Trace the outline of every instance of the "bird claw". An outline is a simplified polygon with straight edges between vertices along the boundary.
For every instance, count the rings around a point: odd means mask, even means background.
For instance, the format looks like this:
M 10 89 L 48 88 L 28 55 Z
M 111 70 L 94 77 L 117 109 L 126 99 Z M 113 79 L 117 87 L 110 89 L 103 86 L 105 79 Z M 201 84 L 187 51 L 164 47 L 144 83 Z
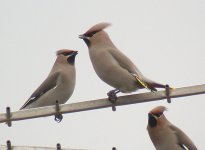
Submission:
M 63 117 L 63 115 L 61 114 L 56 114 L 54 120 L 58 123 L 60 123 L 62 121 Z
M 107 93 L 108 99 L 111 103 L 116 103 L 117 99 L 116 92 L 115 90 L 112 90 Z
M 112 90 L 107 93 L 108 97 L 108 99 L 112 104 L 112 111 L 116 111 L 116 108 L 115 104 L 117 100 L 116 92 L 117 93 L 120 91 Z
M 116 107 L 115 104 L 117 100 L 117 98 L 116 94 L 120 92 L 120 90 L 116 89 L 114 90 L 112 90 L 107 93 L 108 97 L 108 99 L 112 104 L 112 111 L 116 111 Z

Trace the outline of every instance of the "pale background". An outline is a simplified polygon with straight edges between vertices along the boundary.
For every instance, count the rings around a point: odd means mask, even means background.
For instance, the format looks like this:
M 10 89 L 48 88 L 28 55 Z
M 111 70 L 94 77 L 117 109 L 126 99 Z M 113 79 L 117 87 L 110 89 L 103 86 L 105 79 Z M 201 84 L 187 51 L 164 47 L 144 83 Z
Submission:
M 78 35 L 83 33 L 96 23 L 103 22 L 111 22 L 112 26 L 106 29 L 113 41 L 138 67 L 145 75 L 154 80 L 164 83 L 168 83 L 172 86 L 179 87 L 202 84 L 205 82 L 205 1 L 201 0 L 148 0 L 138 1 L 134 0 L 118 1 L 102 0 L 104 1 L 90 0 L 20 0 L 16 1 L 0 0 L 0 66 L 1 72 L 0 77 L 1 83 L 0 92 L 0 112 L 5 112 L 6 106 L 10 106 L 12 111 L 18 110 L 32 93 L 41 83 L 45 79 L 51 68 L 55 60 L 55 51 L 64 48 L 78 50 L 79 52 L 76 58 L 77 78 L 76 88 L 74 94 L 67 103 L 71 103 L 99 98 L 105 98 L 108 91 L 112 89 L 98 78 L 93 69 L 89 59 L 87 47 L 83 41 L 78 39 Z M 205 95 L 196 96 L 173 99 L 173 104 L 167 104 L 166 100 L 118 107 L 116 112 L 112 112 L 110 108 L 64 115 L 64 120 L 59 124 L 53 121 L 53 116 L 45 118 L 13 122 L 13 127 L 9 128 L 4 124 L 0 124 L 0 144 L 5 144 L 7 140 L 11 140 L 13 145 L 46 146 L 51 146 L 55 147 L 56 143 L 61 143 L 62 147 L 87 149 L 92 150 L 110 150 L 114 145 L 120 150 L 152 150 L 154 148 L 150 140 L 146 129 L 147 123 L 147 113 L 156 106 L 161 105 L 168 107 L 169 111 L 165 113 L 168 119 L 186 132 L 198 147 L 201 150 L 205 149 L 205 111 L 204 106 Z

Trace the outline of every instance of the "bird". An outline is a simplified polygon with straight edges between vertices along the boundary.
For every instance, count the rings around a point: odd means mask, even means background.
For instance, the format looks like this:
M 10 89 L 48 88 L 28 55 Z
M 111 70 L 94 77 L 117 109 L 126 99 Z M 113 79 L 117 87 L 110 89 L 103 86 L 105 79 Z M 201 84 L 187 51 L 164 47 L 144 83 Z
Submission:
M 197 150 L 197 148 L 190 138 L 180 129 L 167 120 L 167 119 L 163 113 L 167 108 L 163 106 L 157 106 L 148 113 L 148 122 L 147 129 L 152 142 L 157 150 Z
M 61 49 L 56 52 L 56 56 L 57 56 L 56 60 L 49 74 L 45 80 L 42 83 L 33 93 L 28 99 L 25 103 L 20 109 L 20 110 L 33 108 L 40 107 L 55 105 L 56 103 L 63 104 L 70 98 L 74 90 L 76 81 L 76 80 L 75 58 L 78 53 L 78 51 L 66 49 Z M 55 116 L 55 121 L 60 122 L 63 118 L 64 117 L 60 114 Z
M 89 55 L 94 69 L 96 73 L 102 81 L 115 88 L 107 93 L 108 97 L 108 98 L 112 103 L 116 102 L 117 98 L 116 94 L 120 92 L 125 93 L 130 93 L 135 91 L 139 89 L 145 88 L 153 92 L 157 91 L 156 87 L 157 88 L 166 88 L 166 85 L 161 84 L 153 81 L 145 77 L 130 59 L 124 54 L 114 45 L 109 36 L 104 30 L 106 28 L 112 24 L 106 22 L 102 22 L 95 25 L 88 30 L 83 34 L 79 35 L 79 38 L 84 40 L 89 50 Z

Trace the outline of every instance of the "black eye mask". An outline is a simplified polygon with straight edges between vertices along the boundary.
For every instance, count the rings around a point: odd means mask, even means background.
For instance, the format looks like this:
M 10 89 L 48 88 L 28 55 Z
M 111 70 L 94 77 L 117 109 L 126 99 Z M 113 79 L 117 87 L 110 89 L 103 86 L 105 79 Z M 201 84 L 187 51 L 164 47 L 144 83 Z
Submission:
M 87 37 L 91 37 L 98 32 L 100 31 L 95 31 L 87 34 L 84 35 Z
M 157 126 L 157 122 L 156 118 L 153 116 L 154 115 L 149 113 L 148 116 L 148 122 L 150 127 L 156 127 Z
M 69 52 L 63 52 L 62 54 L 65 56 L 71 55 L 73 52 L 73 51 Z

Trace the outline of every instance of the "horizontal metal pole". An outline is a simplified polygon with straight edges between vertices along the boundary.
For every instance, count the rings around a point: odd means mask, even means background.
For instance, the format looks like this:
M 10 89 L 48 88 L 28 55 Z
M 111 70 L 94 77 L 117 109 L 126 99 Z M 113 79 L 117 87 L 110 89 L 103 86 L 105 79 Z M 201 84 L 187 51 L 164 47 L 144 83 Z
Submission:
M 43 147 L 36 147 L 22 146 L 11 146 L 11 150 L 57 150 L 57 148 Z M 8 147 L 4 145 L 0 145 L 0 150 L 8 150 Z M 69 149 L 63 148 L 60 150 L 83 150 L 81 149 Z
M 27 110 L 23 110 L 14 112 L 12 112 L 8 115 L 9 114 L 5 113 L 0 114 L 0 123 L 7 122 L 8 122 L 8 118 L 11 121 L 23 120 L 26 119 L 42 117 L 54 115 L 56 114 L 56 107 L 54 106 L 49 106 L 45 107 L 41 107 Z M 77 112 L 104 108 L 111 107 L 114 105 L 106 98 L 102 99 L 93 100 L 69 104 L 66 104 L 60 105 L 60 111 L 59 111 L 61 114 Z M 160 100 L 165 99 L 167 98 L 166 93 L 166 91 L 159 91 L 154 93 L 150 92 L 146 93 L 129 95 L 123 96 L 119 96 L 115 105 L 116 106 L 126 105 L 131 104 L 147 102 Z M 201 85 L 200 85 L 185 87 L 173 89 L 170 90 L 170 94 L 169 97 L 172 98 L 182 97 L 196 95 L 201 94 L 205 94 L 205 84 Z

